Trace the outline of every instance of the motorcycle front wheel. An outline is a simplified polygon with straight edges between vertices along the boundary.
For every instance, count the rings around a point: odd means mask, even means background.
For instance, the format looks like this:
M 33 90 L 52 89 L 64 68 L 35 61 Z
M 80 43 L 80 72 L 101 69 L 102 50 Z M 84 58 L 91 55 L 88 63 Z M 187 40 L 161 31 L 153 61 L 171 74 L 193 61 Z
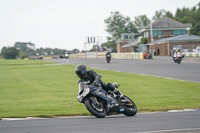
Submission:
M 102 104 L 102 106 L 95 104 L 88 98 L 89 99 L 86 99 L 84 103 L 88 111 L 93 115 L 98 118 L 104 118 L 106 115 L 106 110 L 104 106 Z
M 124 103 L 124 107 L 125 111 L 124 109 L 124 115 L 128 116 L 132 116 L 136 115 L 137 112 L 137 108 L 135 104 L 129 97 L 125 96 L 124 95 L 125 99 L 128 99 L 128 101 L 125 105 Z

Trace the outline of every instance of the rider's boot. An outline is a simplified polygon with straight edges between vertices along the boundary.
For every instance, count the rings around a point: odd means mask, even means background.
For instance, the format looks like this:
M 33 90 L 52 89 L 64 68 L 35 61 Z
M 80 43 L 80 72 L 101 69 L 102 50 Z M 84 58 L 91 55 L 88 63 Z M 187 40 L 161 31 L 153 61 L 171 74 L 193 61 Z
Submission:
M 124 95 L 117 89 L 118 87 L 117 82 L 116 82 L 112 84 L 115 88 L 113 91 L 115 95 L 116 93 L 117 97 L 118 98 L 123 102 L 124 98 Z

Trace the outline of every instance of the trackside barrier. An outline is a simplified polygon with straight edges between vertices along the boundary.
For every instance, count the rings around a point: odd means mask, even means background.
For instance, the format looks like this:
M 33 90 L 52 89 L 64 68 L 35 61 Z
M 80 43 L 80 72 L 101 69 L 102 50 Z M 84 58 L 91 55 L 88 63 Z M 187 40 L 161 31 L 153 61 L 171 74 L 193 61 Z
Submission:
M 97 52 L 96 55 L 97 58 L 105 58 L 105 56 L 107 52 Z
M 86 53 L 78 53 L 77 56 L 77 58 L 86 58 Z
M 43 57 L 43 59 L 47 59 L 48 61 L 48 59 L 52 59 L 52 57 Z
M 200 57 L 200 52 L 186 52 L 185 55 L 187 57 Z
M 140 53 L 111 53 L 111 58 L 114 59 L 141 59 L 139 60 L 144 59 L 143 54 L 143 52 L 138 52 Z M 86 53 L 71 54 L 70 53 L 69 58 L 105 58 L 106 52 L 96 52 L 98 53 L 94 52 L 88 52 Z
M 78 58 L 78 54 L 69 54 L 69 58 Z
M 144 53 L 141 52 L 137 53 L 111 53 L 113 59 L 144 59 L 143 54 Z

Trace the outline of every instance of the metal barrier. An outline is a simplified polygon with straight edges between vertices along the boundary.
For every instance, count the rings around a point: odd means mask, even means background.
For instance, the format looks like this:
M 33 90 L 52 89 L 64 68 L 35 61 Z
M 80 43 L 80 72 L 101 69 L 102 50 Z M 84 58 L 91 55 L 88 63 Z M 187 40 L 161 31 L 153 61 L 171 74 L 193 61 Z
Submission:
M 186 52 L 185 55 L 187 57 L 200 57 L 200 52 Z

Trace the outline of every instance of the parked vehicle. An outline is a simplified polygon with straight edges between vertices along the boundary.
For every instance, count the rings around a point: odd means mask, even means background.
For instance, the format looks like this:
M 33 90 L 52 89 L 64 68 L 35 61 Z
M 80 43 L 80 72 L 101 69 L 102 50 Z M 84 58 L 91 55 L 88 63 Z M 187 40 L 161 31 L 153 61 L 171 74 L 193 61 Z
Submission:
M 124 113 L 123 114 L 128 116 L 132 116 L 136 115 L 137 111 L 137 108 L 135 104 L 130 98 L 126 96 L 120 97 L 115 94 L 111 91 L 108 91 L 108 92 L 99 87 L 92 85 L 87 85 L 87 82 L 80 82 L 79 85 L 79 89 L 78 96 L 77 98 L 79 102 L 84 104 L 89 112 L 93 115 L 98 118 L 103 118 L 107 115 L 116 114 Z

